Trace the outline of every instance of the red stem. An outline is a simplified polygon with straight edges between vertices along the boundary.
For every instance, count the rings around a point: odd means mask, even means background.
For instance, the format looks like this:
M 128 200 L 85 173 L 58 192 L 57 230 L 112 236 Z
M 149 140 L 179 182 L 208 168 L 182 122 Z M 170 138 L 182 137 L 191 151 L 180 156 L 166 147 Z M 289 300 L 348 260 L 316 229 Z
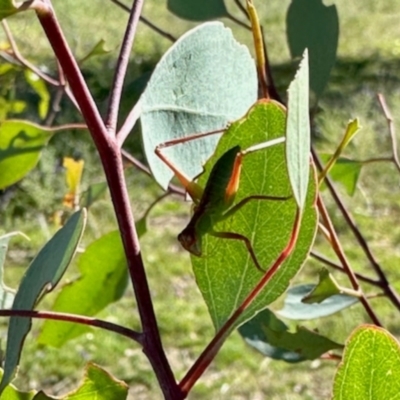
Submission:
M 80 315 L 64 313 L 43 311 L 25 310 L 8 310 L 0 309 L 0 316 L 35 318 L 38 319 L 54 320 L 67 322 L 71 322 L 79 324 L 101 328 L 127 337 L 134 340 L 140 344 L 143 342 L 143 334 L 140 333 L 128 328 L 106 321 L 90 317 Z
M 187 394 L 212 361 L 225 340 L 233 328 L 236 321 L 241 315 L 250 305 L 276 273 L 285 260 L 289 257 L 295 246 L 301 225 L 301 213 L 299 209 L 297 209 L 294 224 L 289 242 L 269 270 L 268 270 L 255 287 L 233 314 L 220 329 L 212 340 L 181 381 L 179 385 L 182 391 Z
M 143 328 L 143 351 L 147 356 L 154 370 L 165 398 L 175 400 L 184 398 L 177 385 L 164 351 L 161 342 L 144 267 L 126 185 L 121 154 L 115 137 L 109 135 L 82 75 L 60 28 L 53 9 L 49 0 L 45 0 L 50 10 L 46 12 L 38 12 L 37 15 L 55 54 L 58 59 L 73 92 L 100 156 L 108 183 L 124 247 L 131 279 L 137 301 L 138 308 Z

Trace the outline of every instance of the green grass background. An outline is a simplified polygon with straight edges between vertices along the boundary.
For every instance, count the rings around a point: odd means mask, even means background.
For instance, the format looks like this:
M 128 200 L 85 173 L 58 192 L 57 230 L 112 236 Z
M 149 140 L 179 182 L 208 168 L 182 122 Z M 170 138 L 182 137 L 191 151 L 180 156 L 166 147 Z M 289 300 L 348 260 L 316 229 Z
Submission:
M 322 111 L 317 117 L 316 142 L 319 149 L 332 152 L 349 119 L 359 116 L 363 129 L 346 151 L 347 155 L 360 160 L 390 154 L 390 143 L 386 122 L 376 100 L 376 92 L 384 92 L 398 127 L 400 119 L 400 73 L 400 2 L 395 0 L 352 2 L 337 0 L 340 21 L 340 38 L 338 56 L 330 81 L 320 104 Z M 213 335 L 211 321 L 194 281 L 188 256 L 180 247 L 175 238 L 188 220 L 190 206 L 170 196 L 153 210 L 149 219 L 149 230 L 141 242 L 145 262 L 163 341 L 177 379 L 181 378 Z M 8 193 L 10 199 L 2 204 L 0 229 L 4 231 L 21 230 L 31 237 L 30 243 L 19 238 L 12 241 L 6 263 L 6 282 L 14 287 L 32 258 L 54 231 L 50 217 L 60 208 L 65 187 L 63 175 L 57 166 L 61 156 L 81 155 L 86 161 L 83 186 L 102 180 L 101 166 L 88 136 L 77 132 L 56 135 L 44 153 L 38 168 Z M 40 347 L 34 341 L 41 323 L 34 322 L 33 329 L 27 339 L 16 384 L 21 388 L 47 389 L 50 394 L 62 394 L 74 387 L 88 361 L 96 362 L 130 385 L 130 399 L 160 399 L 161 395 L 149 363 L 137 345 L 110 333 L 97 330 L 69 343 L 60 350 Z M 236 332 L 228 340 L 211 366 L 190 394 L 190 399 L 329 399 L 335 365 L 327 361 L 315 361 L 292 365 L 267 359 L 246 346 Z M 372 164 L 364 167 L 356 194 L 351 198 L 341 191 L 343 198 L 395 288 L 399 289 L 399 213 L 399 176 L 393 166 L 385 164 Z M 92 59 L 84 66 L 84 72 L 100 108 L 104 107 L 127 14 L 107 0 L 93 0 L 89 2 L 54 0 L 54 4 L 68 40 L 77 58 L 83 57 L 100 39 L 105 39 L 109 55 Z M 268 49 L 274 76 L 282 94 L 292 78 L 293 70 L 286 41 L 285 17 L 290 1 L 270 2 L 255 1 L 265 30 Z M 150 70 L 171 43 L 141 24 L 135 43 L 128 75 L 122 111 L 126 113 L 136 97 L 136 78 Z M 23 55 L 36 64 L 54 68 L 54 61 L 47 42 L 33 13 L 29 12 L 8 20 Z M 369 320 L 359 305 L 329 318 L 304 323 L 308 328 L 317 328 L 334 340 L 343 342 L 354 327 Z M 162 192 L 152 180 L 131 168 L 126 171 L 135 216 L 140 217 L 152 201 Z M 83 246 L 117 227 L 108 196 L 104 196 L 91 210 Z M 144 16 L 177 37 L 195 24 L 180 20 L 167 11 L 165 1 L 153 0 L 145 3 Z M 327 202 L 347 255 L 354 269 L 373 276 L 369 266 L 340 216 L 327 196 Z M 134 298 L 130 288 L 121 301 L 108 307 L 98 317 L 136 328 L 140 327 Z M 400 333 L 398 314 L 384 298 L 377 298 L 371 301 L 386 328 L 396 335 Z M 315 282 L 319 265 L 310 259 L 294 282 Z M 65 101 L 56 123 L 76 121 L 80 118 Z M 225 20 L 233 29 L 238 40 L 252 46 L 249 32 Z M 139 135 L 132 134 L 126 146 L 140 157 Z M 321 251 L 331 254 L 320 237 L 315 246 Z M 4 345 L 7 321 L 3 320 L 0 334 Z M 78 273 L 73 265 L 66 278 L 73 279 Z M 231 1 L 228 8 L 238 17 L 242 17 Z M 336 278 L 346 285 L 346 279 L 335 272 Z M 365 287 L 368 293 L 377 293 L 375 288 Z M 51 305 L 51 295 L 46 304 Z

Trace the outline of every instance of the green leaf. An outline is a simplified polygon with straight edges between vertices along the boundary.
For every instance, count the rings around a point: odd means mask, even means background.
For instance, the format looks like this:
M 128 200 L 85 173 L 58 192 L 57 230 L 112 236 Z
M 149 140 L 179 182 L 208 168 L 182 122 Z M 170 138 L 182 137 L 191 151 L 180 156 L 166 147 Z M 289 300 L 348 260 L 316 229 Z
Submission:
M 244 115 L 257 98 L 257 75 L 254 63 L 247 48 L 234 40 L 231 29 L 225 28 L 219 21 L 201 25 L 183 35 L 163 57 L 156 67 L 146 89 L 141 98 L 142 113 L 141 120 L 144 148 L 149 165 L 156 180 L 165 189 L 174 174 L 154 153 L 156 146 L 169 140 L 186 136 L 196 133 L 224 129 L 228 123 Z M 169 160 L 190 177 L 198 175 L 205 160 L 212 154 L 218 139 L 217 134 L 206 138 L 185 143 L 183 152 L 181 146 L 174 146 L 166 149 L 165 153 Z
M 345 188 L 348 195 L 353 196 L 355 192 L 360 174 L 363 164 L 357 161 L 342 157 L 337 160 L 331 170 L 329 174 L 332 179 L 336 182 L 341 183 Z M 320 154 L 321 159 L 325 164 L 330 159 L 330 155 L 326 154 Z M 320 190 L 324 190 L 326 186 L 323 181 Z
M 262 274 L 254 265 L 244 244 L 237 240 L 220 239 L 206 234 L 203 240 L 203 257 L 191 256 L 197 283 L 206 302 L 216 330 L 227 320 L 260 280 Z M 213 227 L 217 231 L 238 233 L 250 239 L 260 265 L 267 270 L 285 247 L 290 237 L 297 208 L 294 199 L 283 201 L 253 200 L 229 218 Z M 206 173 L 199 178 L 200 185 L 204 186 L 212 166 L 218 158 L 228 150 L 239 144 L 243 150 L 253 145 L 284 136 L 286 129 L 286 115 L 284 107 L 273 101 L 261 100 L 252 107 L 244 118 L 232 124 L 222 137 L 215 153 L 206 166 Z M 245 156 L 243 160 L 242 172 L 239 189 L 236 195 L 235 203 L 251 195 L 263 195 L 284 197 L 292 194 L 286 167 L 284 145 L 280 144 Z M 237 322 L 237 326 L 250 318 L 273 301 L 285 291 L 290 281 L 300 268 L 306 258 L 315 235 L 317 219 L 314 205 L 316 182 L 312 171 L 304 214 L 297 244 L 290 258 L 286 261 L 259 295 Z
M 251 346 L 262 352 L 266 356 L 276 359 L 281 359 L 290 362 L 297 362 L 305 360 L 312 360 L 333 349 L 341 349 L 343 346 L 315 332 L 299 326 L 296 331 L 292 333 L 288 331 L 288 327 L 281 321 L 269 310 L 264 310 L 258 314 L 239 328 L 240 333 Z
M 29 70 L 25 70 L 25 76 L 26 80 L 33 89 L 36 92 L 40 99 L 38 110 L 38 113 L 41 119 L 45 119 L 47 115 L 50 103 L 50 95 L 46 85 L 44 81 L 37 75 Z
M 1 20 L 10 16 L 18 12 L 26 10 L 26 6 L 32 1 L 28 0 L 24 1 L 10 0 L 0 0 L 0 20 Z
M 364 325 L 357 328 L 351 335 L 347 341 L 342 362 L 339 366 L 334 380 L 332 400 L 370 400 L 383 399 L 387 400 L 399 398 L 400 388 L 400 350 L 398 341 L 387 331 L 376 326 Z
M 32 310 L 40 297 L 45 293 L 53 290 L 61 278 L 72 259 L 78 245 L 86 223 L 86 210 L 84 209 L 73 214 L 67 222 L 50 240 L 37 255 L 28 268 L 22 280 L 14 300 L 12 310 Z M 7 343 L 4 368 L 4 374 L 0 386 L 0 394 L 11 380 L 18 365 L 23 344 L 26 336 L 30 330 L 31 326 L 31 318 L 11 317 L 8 328 Z
M 302 302 L 302 299 L 316 286 L 312 284 L 305 284 L 290 288 L 286 294 L 284 302 L 284 306 L 281 310 L 277 311 L 278 315 L 285 318 L 295 320 L 308 320 L 328 316 L 340 311 L 358 302 L 358 299 L 352 296 L 342 294 L 329 297 L 321 303 L 317 304 L 307 304 Z
M 10 238 L 19 232 L 14 232 L 6 235 L 0 236 L 0 309 L 10 309 L 12 305 L 14 298 L 15 291 L 4 284 L 3 278 L 4 268 L 4 264 L 8 247 L 8 245 Z
M 341 294 L 341 290 L 339 286 L 333 277 L 326 268 L 322 268 L 319 273 L 319 282 L 302 300 L 303 303 L 311 304 L 314 303 L 320 303 L 331 296 Z
M 127 398 L 129 386 L 126 383 L 115 378 L 103 369 L 93 363 L 89 363 L 86 367 L 84 379 L 79 388 L 63 397 L 63 400 L 123 400 Z
M 337 10 L 335 5 L 325 6 L 321 0 L 292 0 L 287 13 L 287 35 L 290 51 L 293 58 L 300 57 L 306 48 L 308 47 L 310 63 L 310 86 L 319 99 L 328 81 L 331 70 L 335 62 L 339 35 L 339 23 Z
M 35 166 L 39 159 L 42 150 L 52 135 L 51 131 L 30 122 L 18 120 L 9 120 L 0 123 L 0 190 L 15 183 L 21 179 Z
M 33 390 L 29 392 L 23 392 L 19 390 L 13 385 L 9 384 L 4 390 L 2 394 L 0 396 L 0 400 L 34 400 L 35 396 L 35 392 Z M 0 376 L 4 375 L 3 374 L 3 370 L 1 368 L 0 370 Z
M 286 136 L 286 152 L 288 173 L 294 196 L 299 208 L 303 209 L 307 195 L 310 165 L 310 131 L 309 108 L 309 87 L 308 64 L 308 54 L 307 49 L 304 52 L 303 57 L 298 70 L 294 79 L 291 83 L 288 90 L 288 106 Z
M 108 305 L 120 299 L 125 291 L 128 279 L 128 273 L 125 256 L 119 231 L 114 231 L 103 236 L 89 245 L 86 250 L 77 261 L 81 276 L 63 287 L 52 308 L 53 311 L 92 316 L 98 313 Z M 78 324 L 46 320 L 39 335 L 38 342 L 59 348 L 68 341 L 88 331 L 88 327 Z
M 84 62 L 93 57 L 108 54 L 111 50 L 106 49 L 105 43 L 105 39 L 100 39 L 96 44 L 79 62 L 81 66 Z
M 224 17 L 228 16 L 227 10 L 223 0 L 192 0 L 189 2 L 186 0 L 168 0 L 167 6 L 169 11 L 181 18 L 193 21 L 205 21 Z

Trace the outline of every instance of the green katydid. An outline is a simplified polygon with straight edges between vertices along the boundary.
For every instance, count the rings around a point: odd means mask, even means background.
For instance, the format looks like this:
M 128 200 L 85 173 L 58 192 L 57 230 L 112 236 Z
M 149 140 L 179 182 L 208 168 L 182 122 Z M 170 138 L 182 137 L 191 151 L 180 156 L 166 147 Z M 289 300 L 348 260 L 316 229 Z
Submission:
M 234 205 L 233 204 L 239 185 L 243 157 L 249 154 L 284 142 L 285 138 L 281 137 L 240 150 L 240 146 L 234 146 L 220 157 L 213 167 L 206 185 L 204 189 L 176 168 L 162 153 L 162 149 L 171 146 L 219 132 L 218 131 L 194 135 L 179 139 L 175 139 L 160 145 L 156 149 L 156 153 L 172 170 L 190 195 L 195 204 L 192 217 L 188 225 L 178 236 L 179 241 L 185 249 L 194 255 L 202 256 L 202 237 L 206 234 L 225 239 L 239 240 L 244 243 L 257 269 L 264 271 L 257 259 L 250 241 L 247 237 L 235 232 L 219 232 L 214 230 L 213 225 L 230 217 L 244 206 L 251 200 L 286 200 L 290 197 L 284 197 L 260 195 L 250 195 Z

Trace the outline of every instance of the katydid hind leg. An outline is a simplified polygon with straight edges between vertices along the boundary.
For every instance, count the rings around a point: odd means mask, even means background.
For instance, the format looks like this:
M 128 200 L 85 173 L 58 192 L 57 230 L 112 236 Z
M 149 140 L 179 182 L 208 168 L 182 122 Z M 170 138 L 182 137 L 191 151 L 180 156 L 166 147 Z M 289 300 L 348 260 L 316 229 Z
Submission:
M 242 241 L 245 245 L 255 266 L 260 272 L 265 273 L 265 271 L 261 266 L 257 258 L 252 245 L 249 239 L 245 236 L 238 233 L 232 232 L 223 232 L 213 231 L 209 233 L 211 234 L 210 235 L 220 238 L 225 239 Z

